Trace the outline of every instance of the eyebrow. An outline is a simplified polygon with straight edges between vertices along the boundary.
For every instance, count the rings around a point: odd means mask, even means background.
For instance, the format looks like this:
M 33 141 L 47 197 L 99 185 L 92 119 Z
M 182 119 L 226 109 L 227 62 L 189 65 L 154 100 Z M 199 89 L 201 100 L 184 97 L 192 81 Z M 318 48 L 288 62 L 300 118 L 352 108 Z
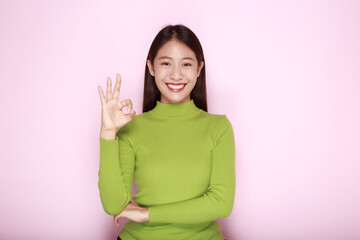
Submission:
M 158 58 L 159 60 L 164 59 L 168 59 L 173 60 L 173 58 L 165 56 Z M 189 57 L 185 57 L 181 59 L 184 60 L 190 60 L 195 61 L 193 58 Z

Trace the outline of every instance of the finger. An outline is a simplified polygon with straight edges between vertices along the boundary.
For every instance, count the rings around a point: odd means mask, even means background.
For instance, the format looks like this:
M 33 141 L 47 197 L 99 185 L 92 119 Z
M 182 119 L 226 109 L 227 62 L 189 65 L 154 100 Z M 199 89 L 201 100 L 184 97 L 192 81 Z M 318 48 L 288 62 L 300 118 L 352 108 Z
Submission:
M 123 108 L 128 106 L 127 105 L 123 100 L 122 102 L 118 102 L 118 106 L 119 108 L 123 114 L 127 115 L 128 113 L 123 111 Z
M 130 99 L 126 99 L 120 102 L 120 107 L 121 111 L 126 105 L 128 112 L 124 113 L 126 114 L 130 114 L 129 113 L 133 107 L 132 101 Z
M 136 114 L 135 110 L 133 109 L 132 108 L 129 114 L 132 119 Z
M 109 76 L 107 79 L 107 87 L 106 100 L 108 101 L 112 99 L 112 84 L 111 79 Z
M 118 221 L 117 223 L 118 219 L 117 216 L 114 216 L 114 225 L 118 226 Z
M 114 89 L 113 95 L 113 99 L 114 99 L 118 100 L 119 98 L 120 89 L 121 85 L 121 78 L 120 74 L 116 74 L 116 83 Z
M 101 86 L 98 86 L 98 90 L 100 95 L 101 104 L 104 105 L 102 104 L 106 103 L 106 100 Z

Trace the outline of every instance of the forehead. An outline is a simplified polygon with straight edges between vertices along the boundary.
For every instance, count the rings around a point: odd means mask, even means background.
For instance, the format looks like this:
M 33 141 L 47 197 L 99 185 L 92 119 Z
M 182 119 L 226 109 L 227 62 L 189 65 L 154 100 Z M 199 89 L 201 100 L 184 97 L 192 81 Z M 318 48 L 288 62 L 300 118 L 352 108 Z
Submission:
M 176 39 L 172 39 L 163 45 L 158 51 L 156 58 L 164 57 L 179 58 L 190 57 L 194 59 L 195 60 L 196 58 L 195 53 L 185 44 Z

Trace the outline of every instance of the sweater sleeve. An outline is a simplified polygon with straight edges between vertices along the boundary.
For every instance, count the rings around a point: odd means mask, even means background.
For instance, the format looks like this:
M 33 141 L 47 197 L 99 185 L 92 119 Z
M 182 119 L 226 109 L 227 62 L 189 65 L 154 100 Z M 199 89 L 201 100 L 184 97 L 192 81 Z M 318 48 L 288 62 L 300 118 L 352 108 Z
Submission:
M 117 134 L 115 140 L 106 140 L 99 137 L 100 145 L 100 163 L 98 175 L 99 179 L 98 184 L 102 206 L 107 214 L 111 215 L 116 215 L 122 212 L 131 199 L 131 195 L 135 160 L 133 149 L 121 128 Z
M 180 202 L 149 207 L 149 222 L 176 223 L 198 223 L 210 221 L 229 216 L 233 208 L 235 193 L 235 143 L 233 130 L 230 122 L 225 115 L 221 115 L 221 120 L 218 124 L 218 133 L 212 153 L 212 169 L 210 183 L 207 192 L 200 197 Z

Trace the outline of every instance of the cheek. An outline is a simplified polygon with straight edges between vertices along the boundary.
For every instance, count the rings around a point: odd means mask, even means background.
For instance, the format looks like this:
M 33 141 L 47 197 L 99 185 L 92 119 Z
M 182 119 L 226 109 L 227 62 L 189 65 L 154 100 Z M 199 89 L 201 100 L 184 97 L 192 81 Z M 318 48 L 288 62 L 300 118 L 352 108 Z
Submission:
M 155 66 L 154 70 L 155 72 L 155 77 L 161 78 L 167 75 L 168 74 L 168 70 L 160 67 L 156 68 Z
M 191 69 L 193 70 L 186 71 L 186 75 L 189 79 L 194 80 L 195 79 L 196 81 L 197 77 L 197 73 L 196 69 Z

